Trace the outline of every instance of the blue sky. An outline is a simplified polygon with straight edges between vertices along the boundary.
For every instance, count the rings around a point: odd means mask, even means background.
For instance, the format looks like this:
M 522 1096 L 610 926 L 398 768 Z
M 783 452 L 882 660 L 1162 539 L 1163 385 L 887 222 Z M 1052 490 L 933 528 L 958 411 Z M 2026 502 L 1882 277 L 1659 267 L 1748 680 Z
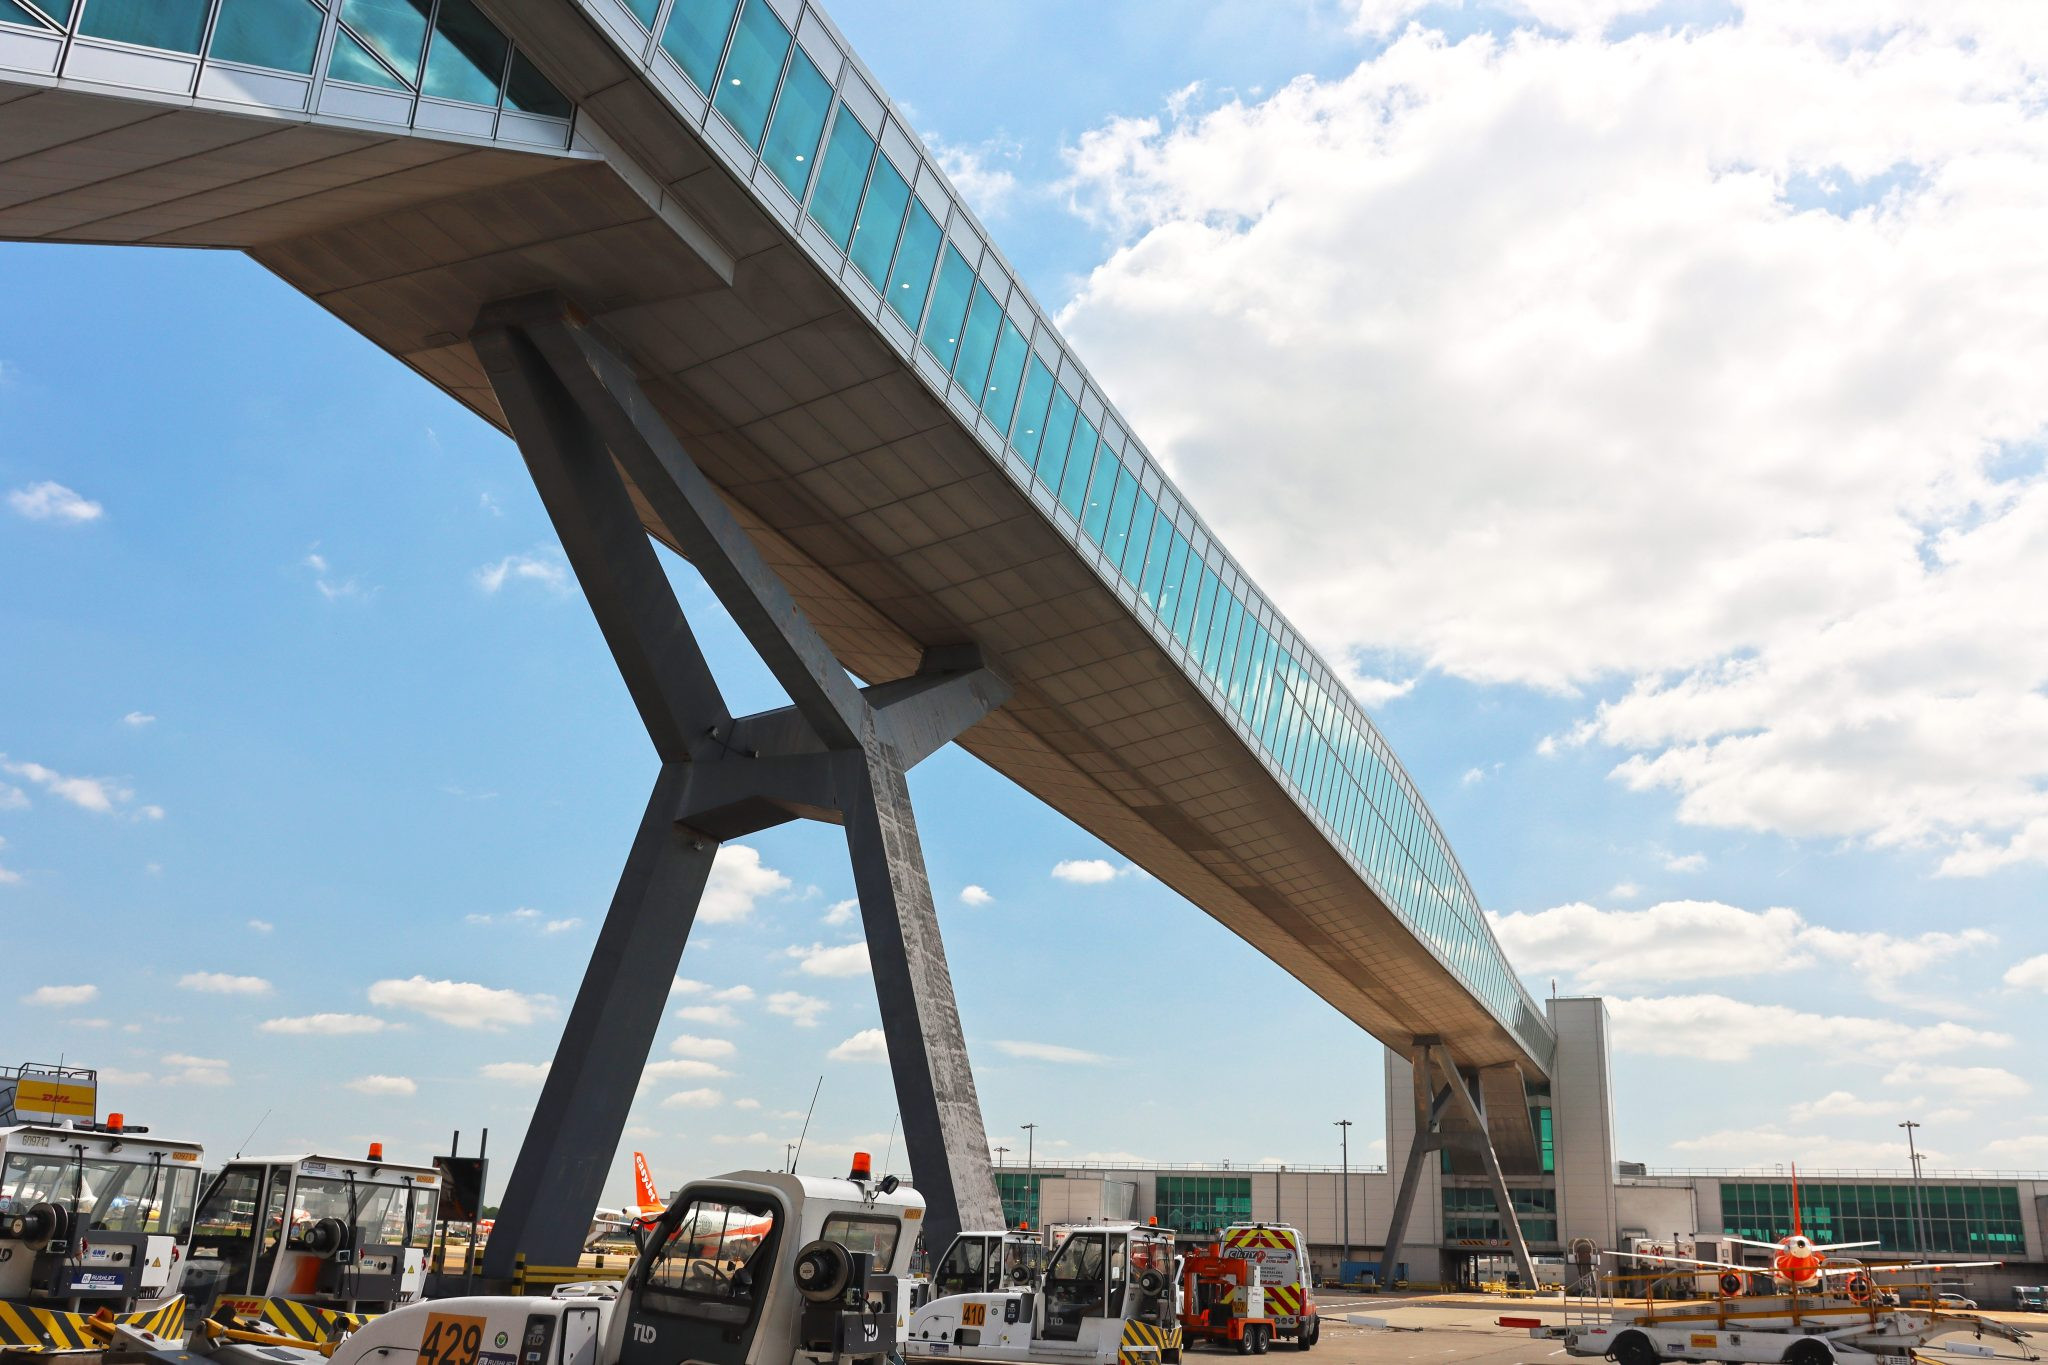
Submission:
M 2047 802 L 2041 466 L 2043 323 L 2006 306 L 2048 269 L 2014 205 L 2048 198 L 2040 114 L 2011 97 L 2041 61 L 2009 35 L 1893 26 L 1830 31 L 1718 9 L 1583 1 L 1416 11 L 1399 3 L 1050 6 L 982 0 L 935 27 L 928 5 L 848 0 L 836 19 L 973 194 L 995 234 L 1160 457 L 1284 607 L 1347 669 L 1431 802 L 1532 989 L 1597 990 L 1617 1000 L 1620 1154 L 1656 1165 L 1903 1165 L 1892 1123 L 1913 1115 L 1946 1165 L 2048 1168 L 2038 1038 L 2048 1023 Z M 652 755 L 510 444 L 248 261 L 230 254 L 3 246 L 0 275 L 0 912 L 20 984 L 0 1002 L 15 1055 L 103 1067 L 108 1106 L 230 1152 L 261 1121 L 255 1148 L 388 1146 L 420 1158 L 485 1125 L 509 1159 L 654 771 Z M 1355 1119 L 1354 1158 L 1378 1158 L 1380 1050 L 1248 947 L 960 752 L 921 767 L 912 785 L 992 1141 L 1073 1157 L 1335 1161 L 1334 1119 Z M 630 1133 L 664 1182 L 778 1156 L 820 1074 L 819 1159 L 889 1141 L 886 1071 L 848 1044 L 878 1023 L 836 829 L 771 830 L 726 859 L 718 923 L 699 923 Z M 1104 1009 L 1129 1010 L 1134 960 L 1153 1018 L 1250 1017 L 1240 1072 L 1275 1076 L 1271 1105 L 1219 1104 L 1176 1028 L 1104 1037 Z M 690 569 L 668 564 L 736 708 L 780 700 Z M 1108 879 L 1076 883 L 1053 869 L 1100 858 Z

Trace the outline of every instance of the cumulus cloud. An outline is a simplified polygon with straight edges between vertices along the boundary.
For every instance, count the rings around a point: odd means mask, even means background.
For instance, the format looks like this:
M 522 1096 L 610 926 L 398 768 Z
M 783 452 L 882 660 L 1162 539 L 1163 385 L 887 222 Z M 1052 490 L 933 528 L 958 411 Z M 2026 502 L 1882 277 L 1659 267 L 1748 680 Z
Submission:
M 125 714 L 122 719 L 124 724 L 133 728 L 141 728 L 153 724 L 158 719 L 155 715 L 137 711 L 132 711 Z
M 316 549 L 305 556 L 300 565 L 313 573 L 316 589 L 326 601 L 367 600 L 376 590 L 365 587 L 356 576 L 340 576 L 334 572 L 327 558 Z
M 766 998 L 766 1006 L 770 1013 L 788 1018 L 798 1027 L 814 1027 L 818 1022 L 820 1017 L 829 1007 L 826 1001 L 794 991 L 775 992 Z
M 263 1021 L 259 1026 L 262 1031 L 293 1036 L 354 1036 L 381 1032 L 388 1027 L 386 1021 L 375 1016 L 331 1012 L 300 1016 L 275 1018 Z
M 409 1096 L 417 1092 L 418 1087 L 411 1078 L 397 1075 L 369 1074 L 345 1083 L 346 1088 L 366 1095 Z
M 741 984 L 720 988 L 715 988 L 701 981 L 685 978 L 677 978 L 671 988 L 671 993 L 692 996 L 702 995 L 714 1002 L 727 1003 L 743 1003 L 755 999 L 755 992 L 749 985 Z
M 5 755 L 0 755 L 0 770 L 38 785 L 53 795 L 82 809 L 102 814 L 115 813 L 135 799 L 134 791 L 118 779 L 69 776 L 36 762 L 8 760 Z M 145 806 L 140 813 L 151 818 L 161 818 L 161 808 Z
M 669 1051 L 679 1057 L 702 1060 L 717 1058 L 729 1058 L 735 1055 L 737 1050 L 732 1042 L 725 1039 L 686 1034 L 682 1034 L 672 1040 Z
M 857 899 L 848 898 L 835 902 L 827 910 L 822 921 L 829 926 L 838 927 L 852 924 L 858 919 L 859 905 Z
M 643 1079 L 654 1080 L 692 1079 L 725 1077 L 732 1073 L 712 1062 L 696 1058 L 684 1057 L 648 1062 L 643 1071 Z
M 218 972 L 193 972 L 182 975 L 177 984 L 180 988 L 203 993 L 230 995 L 268 995 L 275 989 L 267 979 L 250 975 L 236 975 Z
M 1879 931 L 1843 931 L 1811 923 L 1796 910 L 1777 906 L 1756 912 L 1715 901 L 1667 901 L 1639 910 L 1605 910 L 1580 902 L 1531 913 L 1488 914 L 1497 939 L 1518 969 L 1536 976 L 1556 972 L 1589 991 L 1639 987 L 1645 984 L 1780 974 L 1822 966 L 1847 970 L 1887 1002 L 1952 1010 L 1938 1002 L 1925 1001 L 1904 988 L 1936 962 L 1994 945 L 1995 936 L 1975 928 L 1902 937 Z
M 730 1006 L 719 1004 L 704 1004 L 681 1007 L 674 1012 L 674 1017 L 680 1021 L 717 1027 L 733 1027 L 739 1022 Z
M 996 1049 L 1006 1055 L 1018 1059 L 1059 1064 L 1096 1065 L 1109 1060 L 1102 1054 L 1050 1043 L 1010 1040 L 999 1040 L 994 1043 Z
M 2048 954 L 2042 954 L 2024 960 L 2009 968 L 2002 978 L 2006 985 L 2018 988 L 2029 988 L 2048 992 Z
M 168 1070 L 159 1078 L 167 1084 L 224 1087 L 233 1084 L 227 1060 L 202 1057 L 179 1053 L 165 1054 L 160 1060 Z
M 828 1058 L 835 1061 L 870 1063 L 885 1063 L 889 1060 L 884 1032 L 879 1028 L 869 1028 L 856 1033 L 834 1046 L 827 1054 Z
M 1688 996 L 1617 998 L 1607 1000 L 1617 1048 L 1639 1053 L 1728 1062 L 1747 1061 L 1757 1054 L 1796 1045 L 1803 1056 L 1873 1062 L 1889 1062 L 2011 1046 L 2011 1035 L 1970 1028 L 1949 1020 L 1925 1026 L 1904 1026 L 1893 1021 L 1868 1017 L 1823 1015 L 1786 1005 L 1749 1003 L 1714 994 Z
M 1119 874 L 1119 869 L 1108 861 L 1101 859 L 1083 859 L 1079 860 L 1062 860 L 1055 865 L 1051 874 L 1055 879 L 1078 885 L 1102 884 L 1114 880 Z
M 1563 28 L 1456 40 L 1412 26 L 1349 73 L 1298 79 L 1262 99 L 1181 99 L 1155 115 L 1116 117 L 1070 149 L 1071 201 L 1120 241 L 1062 315 L 1065 329 L 1155 451 L 1290 615 L 1332 658 L 1373 657 L 1471 680 L 1608 696 L 1585 717 L 1618 782 L 1664 795 L 1691 824 L 1930 849 L 1955 876 L 2048 856 L 2048 491 L 2037 453 L 2048 419 L 2048 318 L 2012 303 L 2048 291 L 2048 241 L 2026 227 L 2048 209 L 2048 112 L 2032 94 L 2046 53 L 2023 6 L 1746 6 L 1722 21 L 1602 40 L 1624 0 L 1525 0 L 1515 10 Z M 1396 0 L 1351 0 L 1362 29 L 1398 32 L 1413 8 Z M 1243 479 L 1244 450 L 1263 451 L 1262 479 Z
M 962 903 L 970 907 L 982 907 L 993 903 L 994 897 L 985 889 L 977 884 L 970 884 L 962 888 L 959 897 Z
M 528 1025 L 543 1015 L 549 1002 L 545 996 L 527 995 L 513 990 L 416 975 L 410 978 L 379 980 L 368 989 L 369 1002 L 380 1007 L 409 1010 L 459 1028 L 489 1030 Z
M 799 961 L 801 971 L 808 975 L 831 978 L 863 975 L 871 970 L 868 946 L 863 942 L 831 946 L 815 943 L 808 947 L 792 946 L 785 950 L 786 955 Z
M 472 577 L 480 590 L 487 594 L 496 594 L 509 583 L 531 584 L 557 596 L 566 596 L 569 588 L 569 573 L 566 560 L 558 546 L 547 546 L 535 552 L 507 555 L 495 563 L 479 567 Z
M 275 927 L 273 923 L 260 919 L 248 919 L 245 926 L 256 933 L 267 935 L 273 932 Z
M 763 864 L 758 850 L 748 845 L 729 843 L 719 848 L 697 914 L 698 922 L 715 924 L 740 922 L 750 917 L 760 899 L 787 893 L 793 884 L 785 874 Z
M 545 1081 L 550 1069 L 550 1063 L 505 1061 L 485 1064 L 479 1070 L 479 1074 L 487 1079 L 531 1085 L 537 1085 Z
M 1675 1139 L 1670 1145 L 1676 1151 L 1691 1154 L 1703 1164 L 1737 1166 L 1754 1161 L 1763 1152 L 1774 1161 L 1782 1160 L 1831 1169 L 1856 1168 L 1896 1168 L 1903 1165 L 1906 1153 L 1901 1142 L 1883 1139 L 1867 1139 L 1809 1130 L 1791 1130 L 1779 1125 L 1766 1123 L 1755 1127 L 1719 1130 L 1689 1138 Z M 1945 1159 L 1945 1153 L 1922 1147 L 1921 1156 L 1938 1161 Z
M 91 984 L 72 985 L 46 985 L 37 988 L 21 998 L 21 1003 L 34 1007 L 59 1008 L 74 1008 L 90 1003 L 98 997 L 99 987 Z
M 9 491 L 8 504 L 18 514 L 30 520 L 76 525 L 99 519 L 105 511 L 100 503 L 87 499 L 64 485 L 51 481 L 42 481 Z
M 1001 217 L 1016 192 L 1018 181 L 1013 167 L 1021 162 L 1022 144 L 1007 138 L 994 138 L 970 145 L 954 144 L 937 135 L 926 132 L 922 136 L 947 176 L 979 217 L 986 222 Z
M 672 1093 L 661 1102 L 662 1108 L 711 1108 L 723 1103 L 724 1097 L 722 1092 L 714 1088 L 705 1087 Z
M 1895 1066 L 1884 1078 L 1886 1084 L 1921 1087 L 1929 1086 L 1956 1091 L 1973 1098 L 1988 1100 L 2010 1100 L 2032 1093 L 2030 1084 L 2010 1071 L 1996 1067 L 1931 1064 L 1915 1061 L 1904 1061 Z
M 1700 871 L 1706 866 L 1707 858 L 1702 854 L 1695 853 L 1668 857 L 1663 864 L 1667 871 L 1685 873 Z

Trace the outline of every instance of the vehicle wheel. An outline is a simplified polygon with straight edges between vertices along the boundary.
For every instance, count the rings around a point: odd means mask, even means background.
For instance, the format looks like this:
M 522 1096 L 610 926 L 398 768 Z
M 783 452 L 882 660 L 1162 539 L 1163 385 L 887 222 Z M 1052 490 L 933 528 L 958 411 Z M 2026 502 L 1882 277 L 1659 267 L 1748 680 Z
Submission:
M 1239 1337 L 1236 1343 L 1237 1352 L 1241 1355 L 1248 1355 L 1254 1352 L 1254 1337 L 1256 1329 L 1247 1328 Z
M 1809 1339 L 1794 1344 L 1788 1351 L 1784 1359 L 1788 1365 L 1832 1365 L 1833 1354 L 1827 1345 L 1819 1341 Z
M 1252 1329 L 1254 1335 L 1253 1354 L 1265 1354 L 1269 1348 L 1270 1334 L 1270 1329 L 1265 1327 L 1259 1327 Z
M 1642 1332 L 1628 1332 L 1615 1342 L 1611 1357 L 1620 1365 L 1658 1365 L 1660 1357 L 1650 1340 Z M 1800 1361 L 1792 1365 L 1803 1365 Z

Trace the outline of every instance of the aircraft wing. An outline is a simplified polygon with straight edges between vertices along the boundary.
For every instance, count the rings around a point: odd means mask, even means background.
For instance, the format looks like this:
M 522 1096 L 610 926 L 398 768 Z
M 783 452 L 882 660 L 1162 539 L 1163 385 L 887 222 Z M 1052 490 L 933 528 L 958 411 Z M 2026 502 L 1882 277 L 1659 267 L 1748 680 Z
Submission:
M 1782 1250 L 1778 1243 L 1758 1241 L 1732 1236 L 1725 1239 L 1742 1245 L 1775 1252 Z
M 1709 1268 L 1733 1270 L 1749 1274 L 1770 1274 L 1768 1267 L 1757 1267 L 1663 1254 L 1624 1252 L 1614 1252 L 1618 1256 L 1644 1261 Z
M 1997 1267 L 2006 1264 L 2001 1261 L 1973 1262 L 1917 1263 L 1863 1267 L 1874 1274 L 1886 1274 L 1907 1271 Z
M 1882 1245 L 1879 1241 L 1865 1241 L 1856 1243 L 1834 1244 L 1814 1244 L 1814 1251 L 1821 1253 L 1827 1253 Z

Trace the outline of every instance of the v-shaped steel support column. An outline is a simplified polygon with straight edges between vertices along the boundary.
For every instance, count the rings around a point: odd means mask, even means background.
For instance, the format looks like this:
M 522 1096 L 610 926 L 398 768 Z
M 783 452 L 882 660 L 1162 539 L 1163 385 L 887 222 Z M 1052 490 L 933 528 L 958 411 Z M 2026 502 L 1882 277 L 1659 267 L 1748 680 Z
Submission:
M 1537 1285 L 1533 1264 L 1484 1116 L 1468 1082 L 1434 1036 L 1414 1038 L 1410 1053 L 1415 1088 L 1416 1128 L 1393 1209 L 1379 1272 L 1381 1285 L 1390 1284 L 1428 1156 L 1449 1148 L 1476 1155 L 1489 1179 L 1502 1224 L 1525 1285 Z
M 592 334 L 559 296 L 539 295 L 487 306 L 471 338 L 662 766 L 520 1152 L 483 1264 L 486 1277 L 509 1276 L 516 1252 L 539 1264 L 575 1264 L 619 1142 L 719 843 L 802 817 L 845 826 L 912 1172 L 928 1203 L 927 1236 L 939 1247 L 961 1227 L 1000 1226 L 1000 1202 L 907 788 L 906 771 L 1002 704 L 1011 691 L 971 647 L 929 652 L 912 678 L 857 688 L 639 386 L 629 365 Z M 741 718 L 731 716 L 640 520 L 625 479 L 702 575 L 791 698 L 792 706 Z

